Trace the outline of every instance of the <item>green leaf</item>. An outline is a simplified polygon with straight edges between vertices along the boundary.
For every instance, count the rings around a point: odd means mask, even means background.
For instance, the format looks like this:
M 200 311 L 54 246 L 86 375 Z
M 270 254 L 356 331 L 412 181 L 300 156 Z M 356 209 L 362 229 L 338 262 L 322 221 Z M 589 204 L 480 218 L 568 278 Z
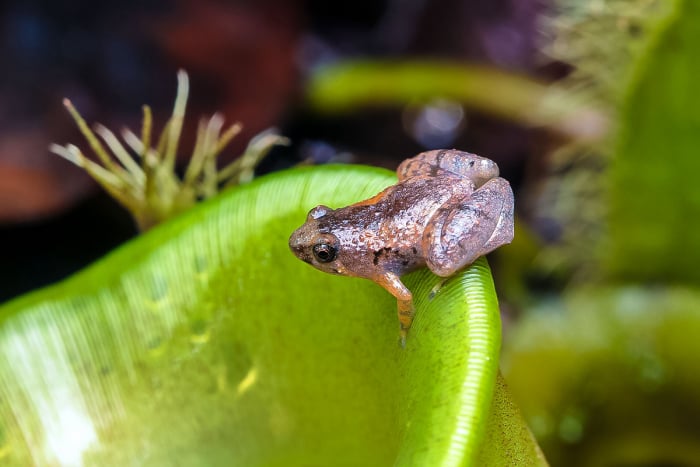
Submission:
M 696 283 L 700 278 L 700 235 L 700 192 L 697 188 L 700 171 L 700 99 L 695 78 L 700 75 L 700 61 L 697 54 L 700 49 L 700 4 L 695 1 L 675 1 L 674 11 L 661 25 L 640 62 L 621 116 L 621 129 L 616 156 L 612 164 L 610 228 L 610 249 L 607 257 L 609 269 L 614 277 L 630 280 L 682 281 Z
M 419 465 L 448 466 L 469 464 L 489 449 L 501 449 L 501 440 L 484 446 L 489 424 L 498 423 L 522 429 L 522 421 L 505 410 L 491 410 L 497 371 L 501 326 L 490 272 L 484 258 L 448 282 L 431 301 L 427 296 L 439 279 L 425 270 L 406 278 L 416 297 L 417 316 L 405 348 L 399 347 L 395 299 L 370 281 L 324 274 L 297 260 L 288 250 L 288 237 L 315 204 L 343 205 L 373 195 L 396 180 L 388 171 L 358 167 L 320 167 L 279 173 L 236 188 L 156 228 L 64 282 L 10 302 L 0 308 L 0 460 L 11 465 L 50 464 L 141 465 Z M 516 438 L 515 442 L 532 451 L 532 440 Z M 505 397 L 499 385 L 496 401 Z
M 491 407 L 491 411 L 484 441 L 481 444 L 480 451 L 474 465 L 481 466 L 547 466 L 547 462 L 532 433 L 523 420 L 522 416 L 509 391 L 502 376 L 499 373 Z

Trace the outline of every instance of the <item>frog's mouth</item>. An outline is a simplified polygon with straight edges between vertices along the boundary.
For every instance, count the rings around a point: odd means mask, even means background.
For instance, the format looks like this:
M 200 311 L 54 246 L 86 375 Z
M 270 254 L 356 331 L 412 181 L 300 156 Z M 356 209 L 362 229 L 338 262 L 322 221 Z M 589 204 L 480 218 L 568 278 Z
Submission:
M 313 266 L 313 262 L 310 256 L 305 254 L 295 253 L 297 257 L 306 263 L 307 263 Z

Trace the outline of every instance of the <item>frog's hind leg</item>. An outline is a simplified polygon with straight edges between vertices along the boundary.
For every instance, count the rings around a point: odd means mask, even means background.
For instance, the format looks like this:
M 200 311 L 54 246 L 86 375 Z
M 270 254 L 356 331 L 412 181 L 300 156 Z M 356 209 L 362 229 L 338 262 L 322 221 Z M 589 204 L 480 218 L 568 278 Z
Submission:
M 423 235 L 422 241 L 428 267 L 436 274 L 443 277 L 449 276 L 473 262 L 479 257 L 511 241 L 513 237 L 513 195 L 508 182 L 501 178 L 495 178 L 486 183 L 465 200 L 463 196 L 455 195 L 442 206 L 431 219 Z

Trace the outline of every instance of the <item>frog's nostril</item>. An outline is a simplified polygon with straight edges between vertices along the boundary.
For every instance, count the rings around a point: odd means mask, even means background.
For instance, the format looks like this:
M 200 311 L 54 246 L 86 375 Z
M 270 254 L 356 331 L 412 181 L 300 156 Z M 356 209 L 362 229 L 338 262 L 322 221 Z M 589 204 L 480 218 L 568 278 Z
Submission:
M 301 259 L 304 259 L 304 256 L 309 256 L 305 251 L 306 243 L 301 235 L 298 234 L 298 231 L 295 231 L 292 235 L 289 240 L 289 248 L 295 255 Z

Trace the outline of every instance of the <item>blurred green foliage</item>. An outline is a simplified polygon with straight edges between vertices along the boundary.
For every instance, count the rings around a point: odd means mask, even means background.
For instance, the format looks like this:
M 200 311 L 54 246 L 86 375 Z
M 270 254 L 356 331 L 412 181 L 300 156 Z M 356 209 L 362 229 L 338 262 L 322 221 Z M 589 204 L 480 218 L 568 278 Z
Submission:
M 453 62 L 409 60 L 403 61 L 358 60 L 327 66 L 315 74 L 309 84 L 307 96 L 310 104 L 319 112 L 342 112 L 363 107 L 415 104 L 424 104 L 433 99 L 441 98 L 458 102 L 471 109 L 478 110 L 529 126 L 544 126 L 576 140 L 595 141 L 603 137 L 607 128 L 607 116 L 595 108 L 589 107 L 574 94 L 526 77 L 496 69 Z
M 667 0 L 555 0 L 552 11 L 543 18 L 542 27 L 551 41 L 545 43 L 543 52 L 554 59 L 573 66 L 570 72 L 558 85 L 574 93 L 585 95 L 607 110 L 617 110 L 625 92 L 635 60 L 645 46 L 650 33 L 655 29 L 659 18 L 665 18 L 673 1 Z
M 510 330 L 504 342 L 503 369 L 514 395 L 553 465 L 588 466 L 637 465 L 696 465 L 700 455 L 697 440 L 700 436 L 699 380 L 695 361 L 700 340 L 700 297 L 698 263 L 700 251 L 700 191 L 695 178 L 700 171 L 700 107 L 695 102 L 694 78 L 700 70 L 700 4 L 691 0 L 670 1 L 668 15 L 645 35 L 645 44 L 632 67 L 632 75 L 625 83 L 610 162 L 601 173 L 607 182 L 604 201 L 607 212 L 603 226 L 605 241 L 595 244 L 591 261 L 598 272 L 585 283 L 571 284 L 561 296 L 550 297 L 530 307 Z
M 700 170 L 700 105 L 695 78 L 700 75 L 700 3 L 691 1 L 679 1 L 674 11 L 663 24 L 641 59 L 627 94 L 620 124 L 620 136 L 611 166 L 609 232 L 610 243 L 606 263 L 614 278 L 622 280 L 698 283 L 700 276 L 700 193 L 698 181 Z
M 503 369 L 513 393 L 551 464 L 572 466 L 695 465 L 700 457 L 700 374 L 697 370 L 697 357 L 700 353 L 700 290 L 679 287 L 650 289 L 639 286 L 619 287 L 589 287 L 572 290 L 560 301 L 543 302 L 532 308 L 505 338 Z

